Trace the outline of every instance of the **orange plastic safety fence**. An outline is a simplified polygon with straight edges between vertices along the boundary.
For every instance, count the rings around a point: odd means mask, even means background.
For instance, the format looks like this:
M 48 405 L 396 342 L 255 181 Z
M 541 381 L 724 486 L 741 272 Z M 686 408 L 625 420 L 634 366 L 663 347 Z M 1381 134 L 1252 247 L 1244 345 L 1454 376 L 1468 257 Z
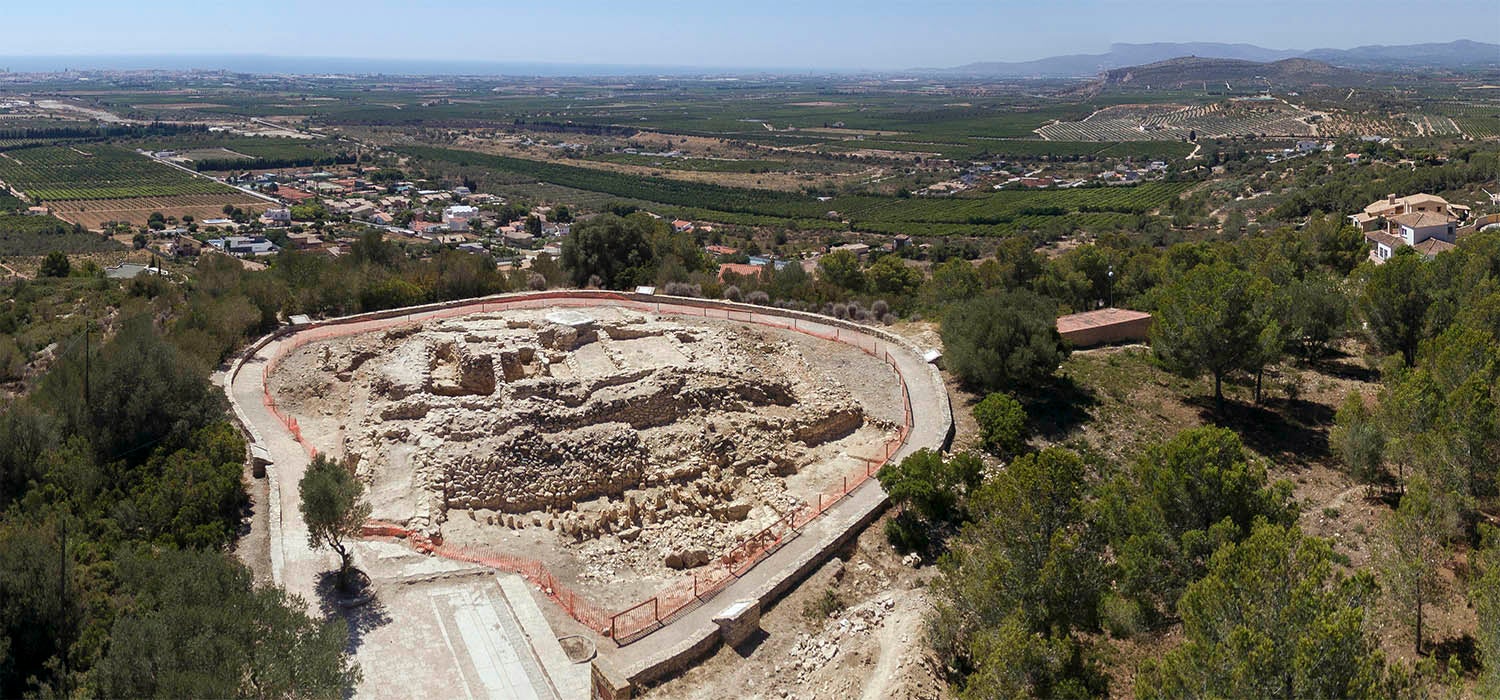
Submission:
M 567 292 L 546 292 L 521 298 L 484 302 L 405 315 L 309 329 L 280 344 L 263 367 L 264 404 L 310 455 L 318 451 L 304 439 L 295 417 L 280 413 L 269 391 L 269 377 L 285 355 L 309 343 L 325 339 L 375 331 L 418 327 L 425 321 L 505 309 L 612 304 L 646 311 L 748 322 L 793 330 L 826 340 L 849 344 L 892 365 L 897 371 L 903 405 L 903 419 L 894 438 L 884 444 L 878 458 L 859 458 L 861 463 L 840 478 L 838 483 L 818 495 L 816 502 L 791 512 L 742 542 L 719 559 L 650 598 L 610 615 L 564 586 L 540 562 L 442 545 L 396 525 L 372 522 L 365 527 L 366 536 L 403 537 L 421 550 L 456 560 L 467 561 L 522 575 L 581 623 L 627 645 L 708 600 L 797 534 L 797 530 L 812 521 L 870 478 L 901 449 L 910 433 L 913 417 L 908 388 L 895 360 L 879 339 L 832 325 L 747 311 L 699 306 L 640 302 L 621 295 L 572 296 Z

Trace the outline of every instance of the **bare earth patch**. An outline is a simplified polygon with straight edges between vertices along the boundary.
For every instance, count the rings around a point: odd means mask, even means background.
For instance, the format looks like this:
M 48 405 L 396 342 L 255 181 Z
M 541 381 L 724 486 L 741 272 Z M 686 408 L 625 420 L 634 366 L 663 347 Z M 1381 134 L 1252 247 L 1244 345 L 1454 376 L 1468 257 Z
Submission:
M 160 212 L 164 215 L 177 217 L 192 216 L 199 221 L 222 217 L 224 205 L 232 205 L 243 210 L 258 213 L 273 206 L 270 202 L 243 194 L 211 194 L 98 200 L 78 200 L 49 203 L 55 216 L 67 222 L 81 225 L 92 230 L 99 230 L 106 221 L 127 221 L 133 226 L 145 226 L 153 212 Z

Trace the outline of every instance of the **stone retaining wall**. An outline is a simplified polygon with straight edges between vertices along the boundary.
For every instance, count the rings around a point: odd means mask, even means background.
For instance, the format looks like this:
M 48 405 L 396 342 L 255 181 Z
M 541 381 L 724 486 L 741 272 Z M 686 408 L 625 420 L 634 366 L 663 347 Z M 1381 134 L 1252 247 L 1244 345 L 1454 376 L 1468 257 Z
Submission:
M 608 305 L 619 302 L 701 309 L 706 317 L 755 323 L 755 317 L 783 319 L 800 331 L 829 336 L 860 346 L 859 335 L 900 348 L 907 354 L 908 369 L 920 364 L 927 377 L 903 376 L 909 386 L 922 385 L 924 400 L 932 402 L 935 415 L 923 415 L 923 429 L 917 442 L 909 441 L 893 459 L 898 459 L 923 446 L 946 450 L 955 434 L 952 410 L 941 374 L 935 366 L 921 361 L 924 351 L 905 339 L 882 329 L 815 314 L 727 301 L 590 290 L 571 290 L 507 294 L 349 316 L 279 329 L 250 345 L 226 376 L 226 389 L 245 362 L 271 342 L 306 330 L 404 317 L 419 321 L 426 315 L 462 309 L 467 313 L 480 313 L 523 304 L 529 306 Z M 805 535 L 775 553 L 739 583 L 746 584 L 729 599 L 753 599 L 763 608 L 783 595 L 883 512 L 888 499 L 873 478 L 851 491 L 839 505 L 829 509 L 825 518 L 808 524 Z M 684 618 L 680 629 L 657 641 L 659 645 L 623 664 L 622 673 L 633 684 L 652 682 L 682 671 L 720 644 L 719 627 Z M 280 540 L 278 492 L 273 480 L 271 506 L 273 572 L 280 581 L 274 542 Z M 258 435 L 230 394 L 234 410 L 249 430 L 251 440 L 259 442 Z M 858 333 L 850 340 L 841 337 L 842 330 Z

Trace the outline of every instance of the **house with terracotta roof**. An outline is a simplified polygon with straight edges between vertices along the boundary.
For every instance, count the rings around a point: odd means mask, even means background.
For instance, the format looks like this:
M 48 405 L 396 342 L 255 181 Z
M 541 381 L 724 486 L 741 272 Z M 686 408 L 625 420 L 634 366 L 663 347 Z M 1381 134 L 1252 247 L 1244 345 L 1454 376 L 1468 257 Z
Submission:
M 1394 194 L 1389 194 L 1386 198 L 1367 205 L 1361 212 L 1348 216 L 1349 221 L 1365 232 L 1386 228 L 1385 219 L 1404 214 L 1427 213 L 1445 215 L 1460 221 L 1467 219 L 1470 213 L 1470 207 L 1449 203 L 1443 198 L 1435 195 L 1420 193 L 1399 198 Z
M 1471 213 L 1467 206 L 1451 204 L 1437 195 L 1419 194 L 1399 198 L 1392 194 L 1385 199 L 1372 203 L 1362 211 L 1347 218 L 1364 232 L 1366 240 L 1370 245 L 1370 258 L 1378 264 L 1387 260 L 1402 246 L 1412 246 L 1428 258 L 1455 246 L 1458 226 Z
M 715 244 L 705 246 L 704 250 L 710 254 L 715 255 L 721 255 L 730 256 L 738 254 L 739 250 L 733 247 Z

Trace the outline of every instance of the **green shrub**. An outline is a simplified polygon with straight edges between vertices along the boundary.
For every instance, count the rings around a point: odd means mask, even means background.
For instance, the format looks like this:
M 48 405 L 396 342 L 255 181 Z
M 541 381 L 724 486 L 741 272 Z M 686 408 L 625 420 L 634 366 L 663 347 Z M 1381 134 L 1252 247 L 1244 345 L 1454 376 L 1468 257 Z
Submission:
M 1128 638 L 1143 631 L 1145 627 L 1143 612 L 1139 602 L 1113 592 L 1103 596 L 1099 603 L 1099 617 L 1102 624 L 1112 637 L 1119 639 Z
M 804 617 L 813 622 L 821 622 L 845 609 L 845 603 L 833 588 L 826 588 L 820 596 L 806 602 L 803 609 Z
M 1342 460 L 1352 476 L 1367 483 L 1379 480 L 1383 474 L 1385 437 L 1371 410 L 1367 407 L 1362 396 L 1355 392 L 1350 392 L 1336 413 L 1335 425 L 1330 434 L 1330 441 L 1335 452 Z
M 1027 415 L 1019 402 L 1009 395 L 997 392 L 987 396 L 975 406 L 973 413 L 980 430 L 981 446 L 984 450 L 1002 459 L 1009 459 L 1022 453 L 1026 448 L 1027 426 Z
M 924 550 L 930 544 L 929 526 L 921 521 L 910 511 L 903 511 L 885 523 L 885 533 L 888 540 L 898 552 L 905 554 Z
M 54 251 L 47 254 L 40 266 L 39 273 L 43 277 L 67 277 L 71 271 L 71 264 L 66 254 L 60 251 Z
M 1067 354 L 1055 325 L 1056 305 L 1030 292 L 1013 292 L 976 298 L 954 305 L 942 319 L 941 334 L 946 353 L 943 364 L 966 385 L 984 391 L 1003 391 L 1036 384 L 1051 376 Z

